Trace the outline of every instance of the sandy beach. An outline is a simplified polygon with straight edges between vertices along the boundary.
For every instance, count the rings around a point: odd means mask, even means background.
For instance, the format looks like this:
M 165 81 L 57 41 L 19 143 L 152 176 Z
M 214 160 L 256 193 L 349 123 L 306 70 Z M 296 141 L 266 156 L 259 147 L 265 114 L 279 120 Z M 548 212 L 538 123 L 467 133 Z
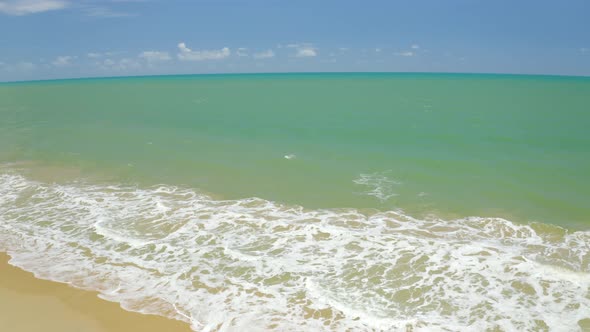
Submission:
M 411 330 L 568 331 L 590 332 L 590 171 L 590 138 L 587 126 L 590 122 L 590 78 L 469 73 L 332 72 L 138 76 L 0 83 L 0 251 L 11 254 L 11 261 L 41 279 L 61 281 L 64 285 L 38 282 L 25 274 L 21 288 L 12 284 L 22 277 L 12 277 L 4 295 L 6 318 L 0 332 L 19 330 L 70 330 L 172 331 L 141 316 L 133 316 L 119 309 L 190 320 L 195 330 L 272 331 L 400 331 Z M 100 294 L 73 291 L 66 285 Z M 29 290 L 39 284 L 40 293 Z
M 116 303 L 106 301 L 97 297 L 97 293 L 76 289 L 65 284 L 37 279 L 30 273 L 8 264 L 9 256 L 0 252 L 0 331 L 27 332 L 39 331 L 50 332 L 94 332 L 141 331 L 145 332 L 154 331 L 186 332 L 190 331 L 187 324 L 152 315 L 145 315 L 129 312 L 123 309 Z

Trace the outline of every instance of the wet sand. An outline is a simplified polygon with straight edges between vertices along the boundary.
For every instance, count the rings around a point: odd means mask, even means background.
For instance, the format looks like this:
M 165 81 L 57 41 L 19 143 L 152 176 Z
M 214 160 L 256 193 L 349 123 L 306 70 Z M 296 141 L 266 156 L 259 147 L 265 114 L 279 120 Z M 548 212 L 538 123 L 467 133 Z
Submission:
M 0 331 L 25 332 L 35 332 L 39 331 L 48 332 L 127 332 L 131 331 L 154 332 L 168 331 L 173 332 L 187 332 L 191 331 L 188 324 L 156 316 L 129 312 L 121 308 L 119 304 L 103 300 L 97 297 L 97 293 L 76 289 L 65 284 L 36 279 L 33 274 L 12 266 L 8 264 L 9 256 L 4 253 L 0 253 Z

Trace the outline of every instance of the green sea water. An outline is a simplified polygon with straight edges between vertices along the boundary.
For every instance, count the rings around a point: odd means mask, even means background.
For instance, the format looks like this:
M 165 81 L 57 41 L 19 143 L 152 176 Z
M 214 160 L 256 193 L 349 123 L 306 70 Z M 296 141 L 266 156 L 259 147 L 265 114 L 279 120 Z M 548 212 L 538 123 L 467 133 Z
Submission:
M 129 182 L 177 184 L 196 188 L 229 198 L 257 197 L 309 207 L 377 207 L 383 209 L 400 208 L 410 212 L 505 217 L 585 228 L 590 224 L 590 134 L 590 79 L 583 78 L 485 75 L 404 74 L 294 74 L 290 75 L 235 75 L 98 79 L 8 84 L 0 86 L 1 136 L 0 162 L 33 161 L 45 165 L 75 167 L 90 175 L 98 173 Z M 357 184 L 360 174 L 373 175 L 374 181 L 365 186 Z M 384 190 L 381 196 L 371 197 L 363 194 L 376 188 Z
M 133 310 L 156 313 L 190 322 L 194 329 L 240 330 L 244 326 L 278 330 L 321 329 L 387 330 L 400 328 L 466 330 L 559 329 L 559 310 L 571 321 L 564 331 L 590 325 L 590 252 L 590 78 L 575 77 L 457 74 L 357 74 L 265 74 L 177 76 L 64 80 L 0 84 L 0 174 L 3 180 L 0 195 L 1 229 L 0 248 L 13 253 L 14 264 L 36 272 L 40 276 L 107 292 L 103 295 Z M 134 266 L 153 291 L 131 287 L 128 266 Z M 69 260 L 71 267 L 42 267 L 51 257 Z M 218 316 L 200 306 L 205 303 L 217 308 Z M 104 278 L 117 280 L 119 288 L 109 284 Z M 32 255 L 41 249 L 49 258 Z M 248 310 L 235 303 L 249 303 Z

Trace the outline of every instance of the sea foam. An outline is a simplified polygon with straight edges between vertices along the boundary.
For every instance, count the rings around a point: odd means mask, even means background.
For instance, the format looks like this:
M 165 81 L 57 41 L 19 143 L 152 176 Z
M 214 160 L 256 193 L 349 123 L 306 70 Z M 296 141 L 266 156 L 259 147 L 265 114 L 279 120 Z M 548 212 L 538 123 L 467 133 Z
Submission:
M 393 211 L 365 214 L 353 209 L 309 210 L 256 198 L 236 200 L 215 200 L 193 190 L 169 186 L 142 187 L 74 182 L 63 184 L 35 182 L 13 171 L 0 175 L 0 249 L 12 255 L 11 263 L 44 278 L 98 291 L 103 299 L 119 302 L 127 310 L 156 314 L 188 322 L 195 331 L 247 331 L 266 330 L 295 331 L 374 331 L 391 330 L 438 331 L 527 330 L 576 331 L 582 329 L 578 322 L 590 318 L 590 232 L 573 232 L 551 225 L 520 225 L 503 219 L 474 217 L 454 220 L 418 219 Z
M 389 171 L 384 172 L 368 173 L 361 173 L 353 182 L 358 185 L 364 186 L 366 190 L 360 194 L 362 194 L 375 197 L 382 202 L 389 200 L 389 199 L 398 195 L 395 191 L 397 186 L 401 185 L 402 183 L 389 177 Z

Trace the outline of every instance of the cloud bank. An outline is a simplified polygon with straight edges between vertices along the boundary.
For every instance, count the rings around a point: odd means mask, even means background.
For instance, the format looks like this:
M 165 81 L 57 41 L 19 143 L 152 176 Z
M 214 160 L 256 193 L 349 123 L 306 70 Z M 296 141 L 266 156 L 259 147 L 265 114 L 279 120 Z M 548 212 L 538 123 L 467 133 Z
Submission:
M 144 59 L 149 62 L 156 62 L 167 61 L 171 60 L 171 58 L 168 52 L 154 51 L 145 51 L 140 54 L 139 53 L 139 57 Z
M 8 15 L 20 16 L 38 13 L 55 10 L 63 9 L 68 6 L 68 2 L 60 0 L 7 0 L 5 1 L 0 1 L 0 13 Z
M 270 49 L 259 53 L 256 53 L 252 56 L 256 59 L 262 59 L 273 58 L 275 55 L 275 53 L 271 50 Z
M 55 66 L 59 67 L 63 67 L 71 64 L 71 61 L 77 57 L 69 56 L 59 56 L 51 63 Z
M 225 47 L 220 50 L 210 50 L 194 51 L 187 47 L 185 43 L 183 42 L 178 44 L 179 53 L 177 55 L 180 60 L 187 61 L 217 60 L 222 59 L 229 57 L 231 53 L 229 48 Z
M 317 56 L 317 50 L 313 45 L 305 43 L 301 43 L 303 44 L 290 44 L 286 46 L 289 48 L 293 48 L 296 50 L 295 57 L 313 57 Z
M 403 51 L 405 52 L 400 52 L 394 53 L 394 55 L 408 57 L 414 56 L 414 52 L 410 51 Z

